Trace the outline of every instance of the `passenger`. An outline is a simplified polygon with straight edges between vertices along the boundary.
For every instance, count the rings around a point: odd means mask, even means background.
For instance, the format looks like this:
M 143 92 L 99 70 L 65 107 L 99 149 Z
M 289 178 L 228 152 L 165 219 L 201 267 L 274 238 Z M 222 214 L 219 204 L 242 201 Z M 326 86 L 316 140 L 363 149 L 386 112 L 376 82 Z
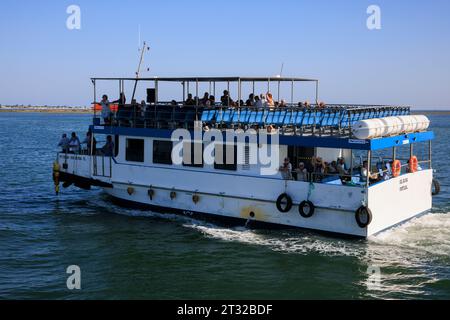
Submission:
M 269 91 L 266 95 L 266 103 L 268 108 L 274 108 L 275 106 L 275 105 L 272 94 Z
M 369 174 L 368 161 L 363 161 L 363 165 L 361 169 L 360 178 L 360 182 L 367 182 L 367 179 Z M 378 173 L 374 173 L 369 176 L 369 182 L 371 182 L 371 183 L 379 181 L 379 177 Z
M 170 105 L 173 106 L 178 106 L 178 104 L 176 100 L 171 100 Z
M 210 101 L 209 98 L 209 93 L 207 92 L 205 92 L 204 96 L 200 101 L 200 105 L 203 106 L 209 106 Z
M 300 108 L 304 108 L 304 104 L 302 102 L 298 102 L 298 105 L 296 105 Z
M 281 108 L 286 108 L 287 106 L 287 104 L 285 100 L 283 99 L 282 99 L 278 107 Z
M 95 155 L 96 153 L 96 142 L 97 144 L 95 137 L 93 136 L 91 131 L 89 131 L 86 133 L 86 137 L 82 143 L 87 145 L 87 154 L 90 155 Z M 90 151 L 92 150 L 92 152 Z M 92 146 L 92 149 L 91 148 Z
M 145 118 L 145 114 L 147 110 L 147 105 L 145 100 L 142 100 L 140 104 L 140 114 L 141 118 Z
M 75 154 L 79 153 L 80 149 L 80 141 L 75 132 L 72 132 L 71 137 L 71 138 L 69 141 L 69 152 L 71 153 L 75 153 Z
M 255 96 L 255 100 L 254 105 L 256 108 L 261 109 L 263 108 L 263 103 L 259 96 Z
M 118 103 L 119 110 L 123 108 L 126 103 L 126 98 L 124 93 L 120 93 L 119 99 L 115 101 L 111 102 L 114 103 Z
M 109 135 L 107 136 L 107 140 L 105 144 L 102 148 L 101 150 L 102 154 L 106 156 L 111 156 L 112 158 L 114 151 L 114 142 L 112 141 L 112 137 L 113 136 Z
M 319 109 L 324 109 L 326 106 L 324 102 L 320 102 L 318 106 Z
M 214 107 L 215 105 L 215 97 L 212 95 L 210 95 L 209 100 L 209 107 Z
M 248 108 L 249 107 L 255 106 L 255 97 L 253 93 L 251 94 L 250 94 L 248 99 L 247 100 L 245 104 Z
M 221 100 L 222 106 L 231 106 L 233 105 L 233 101 L 230 96 L 228 90 L 224 90 L 223 93 L 223 97 L 222 95 Z
M 192 94 L 189 93 L 186 102 L 185 100 L 185 105 L 188 106 L 194 106 L 196 105 L 196 101 L 193 98 Z
M 67 153 L 69 150 L 69 141 L 70 141 L 67 136 L 68 135 L 64 133 L 61 138 L 58 144 L 58 147 L 61 147 L 62 151 L 62 152 Z
M 289 158 L 285 158 L 284 161 L 283 166 L 281 166 L 279 170 L 284 180 L 292 180 L 292 166 Z
M 343 176 L 344 175 L 348 175 L 348 171 L 346 167 L 344 158 L 338 158 L 337 164 L 337 168 L 339 175 Z
M 304 108 L 311 108 L 311 106 L 309 102 L 307 101 L 305 101 L 303 105 L 304 105 Z
M 332 161 L 329 165 L 328 167 L 328 171 L 327 173 L 331 175 L 337 175 L 339 173 L 338 166 L 337 162 L 336 161 Z
M 102 98 L 101 102 L 100 102 L 102 110 L 101 113 L 102 119 L 103 117 L 104 123 L 105 125 L 109 125 L 111 122 L 111 117 L 110 102 L 108 101 L 108 97 L 107 95 L 103 95 Z
M 297 169 L 295 170 L 297 174 L 297 181 L 308 181 L 308 172 L 306 168 L 305 169 L 305 164 L 302 162 L 300 162 Z
M 322 159 L 323 158 L 317 157 L 314 162 L 313 172 L 314 182 L 321 182 L 325 173 L 325 164 Z

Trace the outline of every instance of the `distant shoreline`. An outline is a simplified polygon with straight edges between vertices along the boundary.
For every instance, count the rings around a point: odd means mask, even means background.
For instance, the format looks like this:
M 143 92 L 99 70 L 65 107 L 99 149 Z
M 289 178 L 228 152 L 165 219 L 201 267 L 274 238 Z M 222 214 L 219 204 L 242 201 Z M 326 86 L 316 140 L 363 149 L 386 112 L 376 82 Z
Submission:
M 94 114 L 93 110 L 73 109 L 0 109 L 0 113 L 43 113 L 62 114 Z

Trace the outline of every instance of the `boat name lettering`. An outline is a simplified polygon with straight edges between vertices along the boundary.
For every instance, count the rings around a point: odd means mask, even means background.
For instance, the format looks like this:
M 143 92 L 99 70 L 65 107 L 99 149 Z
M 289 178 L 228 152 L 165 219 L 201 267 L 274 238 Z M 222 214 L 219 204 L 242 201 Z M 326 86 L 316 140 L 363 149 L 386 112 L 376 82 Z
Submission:
M 349 143 L 352 144 L 365 144 L 368 142 L 365 140 L 353 139 L 349 139 Z

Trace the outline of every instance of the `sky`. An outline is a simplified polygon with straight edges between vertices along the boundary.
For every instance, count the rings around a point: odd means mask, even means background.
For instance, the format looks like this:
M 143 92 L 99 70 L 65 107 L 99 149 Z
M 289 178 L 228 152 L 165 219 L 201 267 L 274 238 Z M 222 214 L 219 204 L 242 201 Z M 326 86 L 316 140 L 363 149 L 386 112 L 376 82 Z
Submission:
M 150 67 L 150 72 L 143 72 L 141 76 L 273 76 L 279 73 L 283 63 L 283 76 L 308 77 L 320 80 L 320 100 L 330 103 L 380 104 L 410 105 L 416 108 L 450 108 L 450 1 L 446 0 L 369 0 L 310 0 L 251 0 L 203 1 L 149 0 L 145 1 L 57 0 L 26 1 L 22 0 L 1 0 L 0 8 L 0 104 L 63 105 L 89 105 L 93 99 L 93 89 L 89 77 L 134 77 L 139 59 L 139 29 L 141 41 L 146 40 L 152 49 L 145 55 L 144 68 Z M 366 10 L 370 5 L 378 5 L 381 11 L 381 30 L 368 30 L 366 21 L 370 17 Z M 81 29 L 69 30 L 66 25 L 69 15 L 66 11 L 69 5 L 79 5 Z M 171 87 L 161 88 L 162 100 L 178 99 L 182 92 L 179 83 Z M 312 96 L 312 87 L 296 86 L 296 99 L 307 99 Z M 98 87 L 99 92 L 117 96 L 118 85 Z M 286 89 L 282 89 L 281 97 L 290 97 Z M 137 94 L 144 95 L 143 87 Z

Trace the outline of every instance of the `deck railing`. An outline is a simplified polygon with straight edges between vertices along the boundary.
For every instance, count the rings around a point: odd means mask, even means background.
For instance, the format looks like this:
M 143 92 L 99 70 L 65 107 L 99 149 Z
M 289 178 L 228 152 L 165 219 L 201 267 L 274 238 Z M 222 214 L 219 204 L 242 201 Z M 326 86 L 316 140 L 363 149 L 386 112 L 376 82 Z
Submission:
M 180 104 L 174 105 L 163 103 L 156 105 L 147 105 L 143 107 L 139 105 L 126 105 L 120 106 L 117 112 L 113 112 L 111 119 L 104 124 L 108 126 L 143 128 L 173 129 L 180 128 L 193 129 L 195 120 L 202 121 L 204 125 L 210 128 L 230 128 L 245 127 L 264 128 L 271 126 L 280 129 L 281 134 L 307 134 L 320 135 L 324 134 L 350 136 L 354 124 L 360 120 L 386 117 L 391 116 L 410 115 L 410 107 L 351 105 L 329 105 L 322 107 L 315 105 L 308 107 L 303 107 L 288 105 L 286 107 L 268 108 L 215 106 L 211 107 L 189 106 Z M 93 124 L 100 124 L 104 120 L 97 119 Z

